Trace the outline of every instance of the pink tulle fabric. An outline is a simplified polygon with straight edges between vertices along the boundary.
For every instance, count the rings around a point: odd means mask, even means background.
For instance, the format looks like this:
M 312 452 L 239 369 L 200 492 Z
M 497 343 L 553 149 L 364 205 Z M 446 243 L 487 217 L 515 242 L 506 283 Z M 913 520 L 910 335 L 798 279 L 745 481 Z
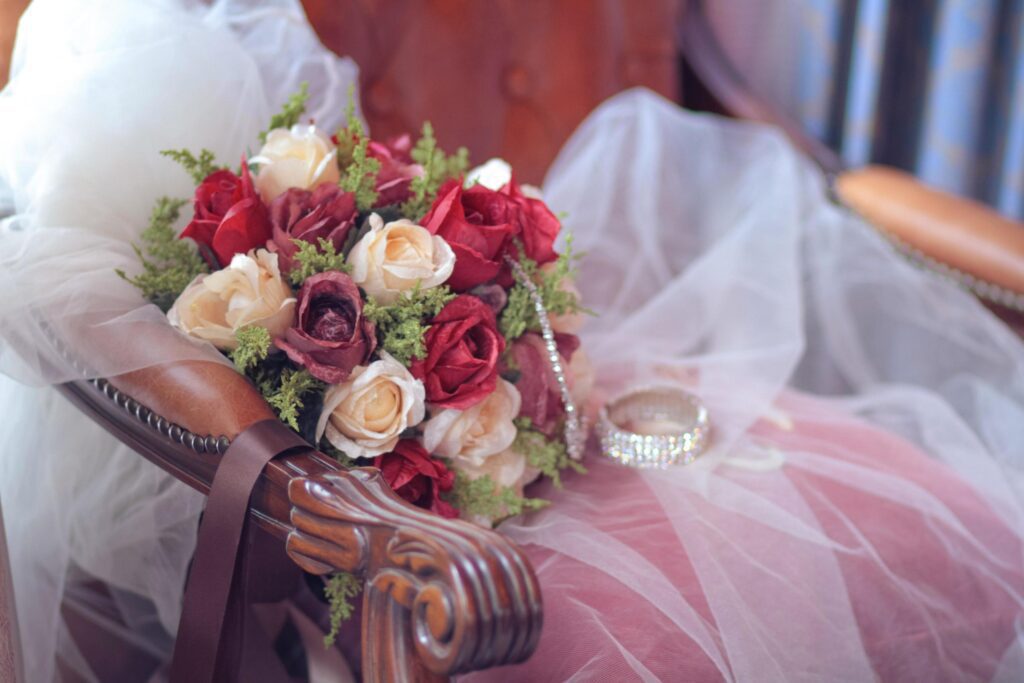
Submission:
M 737 496 L 755 495 L 765 504 L 764 516 L 716 505 L 695 491 L 680 492 L 671 509 L 686 511 L 674 519 L 659 501 L 666 486 L 664 473 L 626 469 L 591 452 L 588 475 L 571 477 L 564 491 L 544 490 L 555 506 L 505 530 L 526 546 L 545 590 L 545 631 L 539 650 L 527 664 L 472 674 L 466 681 L 799 680 L 992 680 L 1015 637 L 1023 575 L 1020 540 L 959 477 L 909 443 L 804 395 L 788 394 L 779 406 L 784 422 L 761 420 L 750 431 L 758 446 L 781 457 L 768 459 L 772 470 L 750 470 L 748 462 L 717 465 L 718 487 L 735 488 Z M 802 539 L 772 528 L 772 516 L 785 510 L 806 520 L 808 527 Z M 868 490 L 864 484 L 877 479 L 900 480 L 901 490 Z M 906 506 L 906 498 L 928 501 L 935 515 Z

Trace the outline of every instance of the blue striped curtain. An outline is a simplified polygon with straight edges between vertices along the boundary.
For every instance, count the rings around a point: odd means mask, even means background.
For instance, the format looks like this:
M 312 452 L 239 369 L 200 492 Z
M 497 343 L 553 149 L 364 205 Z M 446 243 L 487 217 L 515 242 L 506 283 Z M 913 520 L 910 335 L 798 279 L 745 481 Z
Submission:
M 770 0 L 759 4 L 743 0 L 727 0 L 714 10 L 715 23 L 723 29 L 726 46 L 753 86 L 802 121 L 807 130 L 833 146 L 852 167 L 878 161 L 910 170 L 932 185 L 985 201 L 1007 215 L 1024 219 L 1024 0 Z

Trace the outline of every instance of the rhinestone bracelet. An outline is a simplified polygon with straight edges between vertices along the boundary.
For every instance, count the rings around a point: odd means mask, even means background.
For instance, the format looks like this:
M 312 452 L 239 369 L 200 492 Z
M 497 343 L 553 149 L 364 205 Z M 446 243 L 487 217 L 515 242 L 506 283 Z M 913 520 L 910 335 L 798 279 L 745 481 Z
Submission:
M 601 409 L 597 429 L 603 454 L 625 465 L 640 468 L 665 468 L 677 464 L 688 464 L 697 458 L 703 450 L 710 430 L 707 410 L 695 396 L 679 389 L 664 386 L 633 390 L 607 404 Z

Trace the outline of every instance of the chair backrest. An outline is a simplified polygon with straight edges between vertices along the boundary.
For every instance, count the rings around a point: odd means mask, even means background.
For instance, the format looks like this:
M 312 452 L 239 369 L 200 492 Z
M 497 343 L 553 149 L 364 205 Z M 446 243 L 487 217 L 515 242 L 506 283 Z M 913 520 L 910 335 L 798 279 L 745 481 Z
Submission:
M 304 7 L 322 42 L 336 53 L 352 57 L 360 65 L 362 105 L 375 138 L 417 131 L 422 121 L 432 121 L 440 144 L 449 152 L 466 145 L 476 163 L 498 155 L 510 161 L 523 182 L 539 183 L 549 163 L 576 126 L 603 100 L 626 87 L 645 86 L 672 99 L 678 99 L 679 65 L 675 36 L 681 0 L 645 0 L 640 12 L 632 0 L 442 0 L 369 2 L 352 0 L 303 0 Z

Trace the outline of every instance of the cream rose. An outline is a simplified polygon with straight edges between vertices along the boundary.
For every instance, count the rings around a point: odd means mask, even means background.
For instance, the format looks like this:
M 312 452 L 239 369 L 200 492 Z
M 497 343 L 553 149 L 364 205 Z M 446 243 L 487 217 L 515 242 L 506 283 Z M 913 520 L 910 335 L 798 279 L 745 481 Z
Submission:
M 371 229 L 352 249 L 348 257 L 352 279 L 366 291 L 367 295 L 382 304 L 393 304 L 402 292 L 413 289 L 418 284 L 422 290 L 442 285 L 452 273 L 455 263 L 455 254 L 443 238 L 431 234 L 423 227 L 404 219 L 385 224 L 378 214 L 372 214 L 369 219 Z
M 269 132 L 265 143 L 257 156 L 250 159 L 250 163 L 258 164 L 260 168 L 255 180 L 255 184 L 263 200 L 268 203 L 290 188 L 310 190 L 323 183 L 337 183 L 340 176 L 337 164 L 337 151 L 327 136 L 311 125 L 296 125 L 289 129 L 274 129 Z
M 463 464 L 474 467 L 482 466 L 485 460 L 509 448 L 515 439 L 517 430 L 512 420 L 518 415 L 521 404 L 521 397 L 515 386 L 503 379 L 498 378 L 496 389 L 482 401 L 465 410 L 441 409 L 424 424 L 423 445 L 430 452 L 452 460 L 452 466 L 458 470 Z
M 347 381 L 330 387 L 325 394 L 323 407 L 316 430 L 317 441 L 325 435 L 329 442 L 351 458 L 376 456 L 390 451 L 398 441 L 403 431 L 423 421 L 425 392 L 422 383 L 414 378 L 405 367 L 389 355 L 381 351 L 380 359 L 368 365 L 355 368 Z
M 291 289 L 282 277 L 278 265 L 278 255 L 263 249 L 243 254 L 236 254 L 227 267 L 219 271 L 197 277 L 176 300 L 168 313 L 169 322 L 187 335 L 208 341 L 224 351 L 237 348 L 236 332 L 241 328 L 255 326 L 266 328 L 274 338 L 282 336 L 293 322 L 296 300 Z
M 540 474 L 539 470 L 527 466 L 526 457 L 513 449 L 509 448 L 487 458 L 478 466 L 464 463 L 453 467 L 470 478 L 474 480 L 488 475 L 497 488 L 510 487 L 519 495 L 523 495 L 524 486 Z

